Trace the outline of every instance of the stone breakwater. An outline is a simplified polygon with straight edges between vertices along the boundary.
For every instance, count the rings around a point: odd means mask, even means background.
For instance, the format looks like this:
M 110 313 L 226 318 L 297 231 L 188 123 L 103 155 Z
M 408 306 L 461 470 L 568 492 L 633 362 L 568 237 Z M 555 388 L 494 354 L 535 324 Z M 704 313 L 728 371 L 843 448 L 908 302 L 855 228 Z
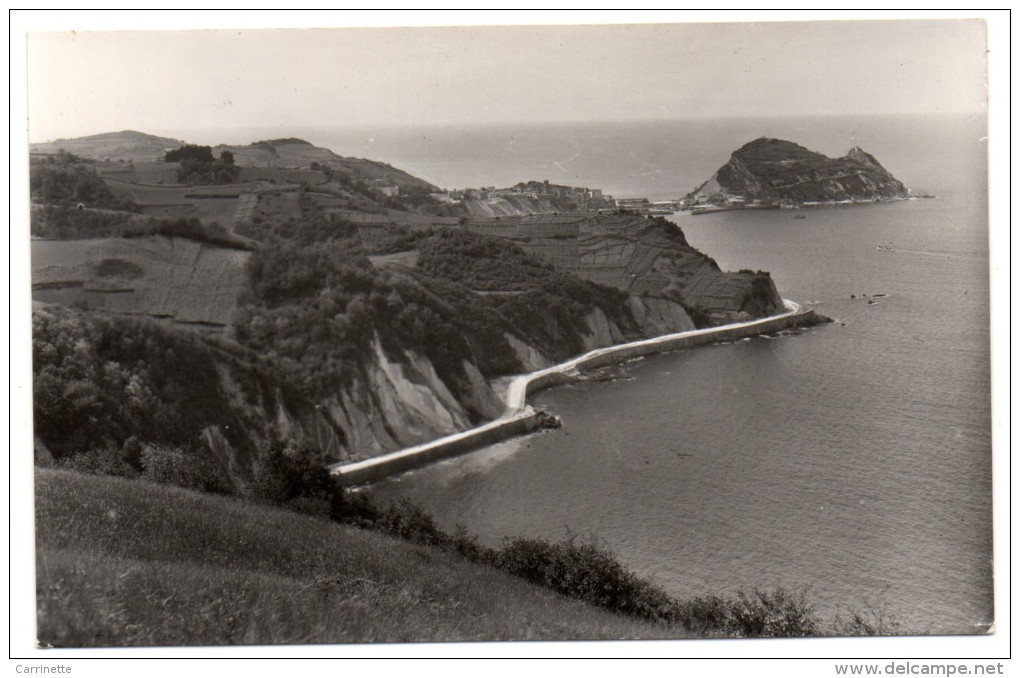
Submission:
M 795 303 L 784 299 L 787 310 L 782 314 L 751 321 L 688 331 L 597 349 L 548 368 L 513 378 L 506 391 L 506 409 L 500 417 L 483 425 L 429 442 L 357 462 L 331 465 L 328 469 L 347 486 L 374 482 L 396 474 L 542 428 L 549 422 L 549 415 L 526 404 L 527 396 L 541 389 L 571 381 L 576 373 L 652 353 L 688 348 L 711 343 L 736 340 L 751 336 L 822 323 L 829 320 L 811 310 L 805 310 Z

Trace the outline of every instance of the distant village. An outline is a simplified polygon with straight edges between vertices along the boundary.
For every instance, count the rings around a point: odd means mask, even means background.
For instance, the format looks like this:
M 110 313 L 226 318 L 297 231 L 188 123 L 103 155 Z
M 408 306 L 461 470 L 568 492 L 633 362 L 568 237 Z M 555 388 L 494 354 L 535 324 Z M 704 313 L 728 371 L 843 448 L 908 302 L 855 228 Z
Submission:
M 614 213 L 622 210 L 644 214 L 670 214 L 681 208 L 681 200 L 661 201 L 650 201 L 646 198 L 615 198 L 599 189 L 552 184 L 548 180 L 521 182 L 509 188 L 486 187 L 444 190 L 430 194 L 437 202 L 450 205 L 465 205 L 473 201 L 518 201 L 525 199 L 555 203 L 573 211 L 593 213 Z M 390 190 L 398 190 L 394 185 Z

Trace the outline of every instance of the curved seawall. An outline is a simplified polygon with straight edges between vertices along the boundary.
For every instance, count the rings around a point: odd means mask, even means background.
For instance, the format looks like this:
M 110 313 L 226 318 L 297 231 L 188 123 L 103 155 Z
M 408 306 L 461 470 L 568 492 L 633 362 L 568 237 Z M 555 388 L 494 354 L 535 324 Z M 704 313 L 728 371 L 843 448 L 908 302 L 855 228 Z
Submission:
M 784 299 L 787 311 L 779 315 L 746 322 L 688 331 L 597 349 L 548 368 L 516 377 L 509 384 L 506 394 L 506 409 L 499 418 L 477 427 L 425 443 L 357 462 L 336 464 L 327 468 L 347 486 L 368 483 L 436 461 L 463 453 L 538 429 L 548 416 L 526 404 L 528 395 L 548 387 L 568 382 L 574 373 L 653 353 L 681 349 L 723 341 L 730 341 L 800 326 L 816 324 L 825 321 L 811 310 L 804 310 L 796 303 Z

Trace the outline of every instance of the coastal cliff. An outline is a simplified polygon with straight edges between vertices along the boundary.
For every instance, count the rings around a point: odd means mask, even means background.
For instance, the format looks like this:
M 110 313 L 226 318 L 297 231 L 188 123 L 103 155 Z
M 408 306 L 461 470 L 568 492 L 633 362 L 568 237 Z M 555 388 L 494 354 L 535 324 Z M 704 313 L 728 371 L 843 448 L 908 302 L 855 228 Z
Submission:
M 240 167 L 239 183 L 216 187 L 157 183 L 174 172 L 159 154 L 179 141 L 126 132 L 66 142 L 74 152 L 102 154 L 101 161 L 77 156 L 57 144 L 32 147 L 32 193 L 35 407 L 37 440 L 55 464 L 80 458 L 87 465 L 100 458 L 138 468 L 141 448 L 211 460 L 236 488 L 250 481 L 261 457 L 283 445 L 331 464 L 365 459 L 465 430 L 501 415 L 506 405 L 495 388 L 506 377 L 541 369 L 601 347 L 775 315 L 784 305 L 768 272 L 722 272 L 714 260 L 693 248 L 673 222 L 627 213 L 442 218 L 405 210 L 429 185 L 384 164 L 343 158 L 298 139 L 279 139 L 242 146 L 216 147 Z M 398 185 L 404 204 L 366 182 L 377 176 L 381 188 Z
M 734 152 L 727 163 L 687 198 L 688 202 L 717 202 L 738 199 L 768 203 L 793 203 L 849 201 L 872 201 L 907 197 L 907 189 L 870 154 L 856 146 L 843 157 L 831 158 L 789 141 L 763 137 L 746 144 Z
M 46 303 L 34 313 L 36 428 L 39 441 L 58 461 L 90 449 L 122 450 L 132 437 L 145 445 L 193 446 L 197 442 L 238 487 L 250 481 L 261 455 L 274 444 L 289 444 L 301 450 L 314 450 L 323 463 L 351 462 L 432 440 L 499 416 L 505 405 L 473 359 L 462 359 L 456 378 L 447 369 L 441 377 L 432 359 L 415 349 L 386 348 L 376 335 L 350 377 L 336 388 L 313 391 L 295 386 L 293 378 L 232 342 L 133 317 L 91 313 Z M 567 353 L 546 342 L 529 343 L 526 330 L 511 327 L 507 332 L 508 359 L 518 360 L 521 372 L 547 367 Z M 622 327 L 597 306 L 588 313 L 573 340 L 585 350 L 610 345 L 634 334 L 634 327 Z M 682 308 L 632 298 L 626 303 L 643 317 L 648 334 L 694 327 Z M 178 359 L 188 359 L 188 370 L 178 370 Z

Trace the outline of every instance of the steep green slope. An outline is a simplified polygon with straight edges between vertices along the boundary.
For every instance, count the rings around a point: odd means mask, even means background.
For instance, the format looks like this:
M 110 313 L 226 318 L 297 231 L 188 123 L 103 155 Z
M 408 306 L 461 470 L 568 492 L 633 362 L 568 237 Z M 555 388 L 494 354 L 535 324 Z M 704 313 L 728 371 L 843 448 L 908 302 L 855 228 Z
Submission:
M 38 639 L 58 647 L 324 643 L 649 638 L 677 637 L 677 630 L 614 615 L 563 597 L 487 567 L 471 564 L 452 554 L 282 510 L 150 483 L 39 469 L 36 484 Z

